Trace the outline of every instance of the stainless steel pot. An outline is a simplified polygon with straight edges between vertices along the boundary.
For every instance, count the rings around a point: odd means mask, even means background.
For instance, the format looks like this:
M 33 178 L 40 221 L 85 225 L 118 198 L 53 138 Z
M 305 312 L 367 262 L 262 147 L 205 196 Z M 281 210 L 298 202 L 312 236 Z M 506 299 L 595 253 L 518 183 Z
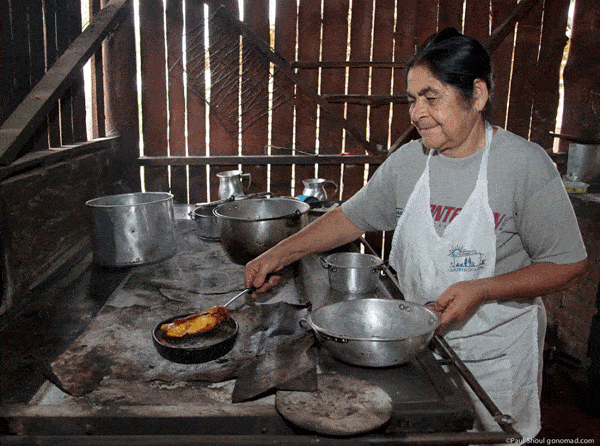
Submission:
M 300 323 L 307 330 L 311 329 L 320 343 L 337 359 L 355 365 L 371 367 L 383 367 L 395 365 L 410 361 L 427 346 L 440 322 L 439 316 L 432 310 L 424 306 L 400 300 L 376 299 L 361 299 L 340 302 L 322 307 L 314 311 L 307 319 L 303 319 Z
M 199 230 L 199 237 L 204 240 L 211 241 L 220 241 L 220 229 L 221 223 L 219 218 L 214 214 L 214 210 L 222 201 L 218 202 L 206 203 L 199 204 L 193 211 L 189 213 L 191 219 L 197 223 Z
M 375 290 L 379 280 L 380 272 L 385 263 L 378 257 L 373 255 L 353 252 L 340 252 L 331 254 L 324 258 L 320 258 L 321 263 L 324 268 L 328 269 L 328 276 L 330 285 L 333 289 L 344 292 L 359 293 L 371 292 Z
M 233 261 L 238 264 L 244 264 L 271 248 L 281 241 L 300 230 L 307 224 L 310 205 L 293 198 L 277 197 L 279 198 L 265 198 L 249 199 L 224 203 L 215 208 L 214 213 L 221 221 L 221 242 L 226 252 Z
M 92 209 L 94 221 L 94 261 L 102 265 L 115 267 L 136 265 L 159 261 L 175 255 L 176 249 L 176 243 L 174 223 L 173 195 L 169 193 L 155 192 L 141 192 L 100 197 L 87 201 L 86 205 Z

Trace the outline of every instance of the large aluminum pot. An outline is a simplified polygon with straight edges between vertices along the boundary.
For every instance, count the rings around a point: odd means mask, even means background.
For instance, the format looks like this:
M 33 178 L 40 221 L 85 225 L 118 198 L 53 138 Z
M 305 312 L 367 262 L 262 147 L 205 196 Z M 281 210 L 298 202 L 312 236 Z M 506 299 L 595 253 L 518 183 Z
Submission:
M 321 263 L 324 268 L 328 269 L 328 277 L 331 288 L 342 292 L 363 293 L 375 291 L 379 280 L 380 272 L 385 263 L 377 256 L 355 252 L 339 252 L 331 254 L 324 258 L 320 258 Z
M 371 367 L 386 367 L 410 361 L 427 346 L 440 322 L 438 314 L 424 306 L 400 300 L 369 298 L 364 299 L 344 301 L 322 307 L 312 312 L 310 316 L 299 323 L 306 329 L 312 329 L 318 341 L 337 359 L 355 365 Z
M 221 242 L 226 252 L 233 261 L 238 264 L 244 264 L 271 248 L 281 241 L 300 230 L 307 224 L 310 205 L 293 198 L 277 197 L 279 198 L 265 198 L 249 199 L 224 203 L 215 208 L 214 213 L 221 221 Z
M 176 251 L 176 243 L 174 223 L 173 195 L 169 193 L 157 192 L 141 192 L 100 197 L 87 201 L 86 205 L 92 209 L 94 220 L 94 261 L 100 265 L 118 267 L 136 265 L 154 262 L 165 259 L 174 255 Z

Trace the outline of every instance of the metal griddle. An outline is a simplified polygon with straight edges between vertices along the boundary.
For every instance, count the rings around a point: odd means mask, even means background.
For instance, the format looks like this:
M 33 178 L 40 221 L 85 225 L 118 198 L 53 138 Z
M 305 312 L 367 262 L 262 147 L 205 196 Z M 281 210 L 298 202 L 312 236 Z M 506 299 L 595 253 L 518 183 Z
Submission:
M 35 436 L 36 444 L 142 444 L 149 446 L 156 444 L 245 444 L 249 445 L 276 444 L 296 445 L 305 444 L 334 445 L 358 443 L 384 445 L 450 443 L 454 444 L 497 443 L 509 438 L 519 438 L 512 433 L 467 433 L 473 422 L 473 412 L 456 367 L 448 360 L 448 372 L 429 350 L 408 364 L 386 369 L 367 369 L 343 364 L 318 349 L 318 371 L 342 374 L 374 382 L 391 396 L 393 401 L 393 416 L 388 424 L 374 432 L 348 439 L 332 438 L 304 431 L 283 419 L 275 408 L 275 392 L 262 394 L 240 404 L 231 403 L 236 381 L 164 380 L 169 374 L 162 374 L 156 352 L 147 363 L 133 364 L 132 372 L 147 370 L 138 377 L 126 376 L 112 376 L 109 369 L 99 374 L 100 384 L 93 391 L 78 397 L 68 395 L 50 381 L 46 382 L 27 405 L 1 408 L 2 433 L 21 434 L 2 438 L 3 444 L 27 444 L 27 436 Z M 109 323 L 128 323 L 122 317 L 124 308 L 129 308 L 151 328 L 168 308 L 180 314 L 224 300 L 222 295 L 198 296 L 193 305 L 184 301 L 189 292 L 173 287 L 181 282 L 179 276 L 170 276 L 163 262 L 147 270 L 146 284 L 138 289 L 124 287 L 117 289 L 123 308 L 113 307 L 103 309 L 102 317 Z M 296 264 L 296 277 L 287 276 L 275 290 L 263 298 L 269 302 L 312 303 L 313 307 L 351 296 L 335 295 L 327 286 L 326 271 L 319 265 L 317 257 L 310 257 Z M 230 265 L 223 250 L 213 243 L 202 240 L 195 235 L 198 226 L 187 217 L 189 209 L 176 209 L 179 242 L 178 255 L 182 258 L 198 258 L 197 253 L 207 253 L 200 259 L 207 263 L 202 270 L 189 267 L 196 274 L 190 275 L 179 266 L 175 273 L 194 278 L 193 289 L 206 285 L 202 271 L 213 274 L 220 269 L 230 275 L 239 267 Z M 393 287 L 383 280 L 376 294 L 393 298 Z M 144 319 L 146 308 L 152 308 L 153 320 Z M 153 351 L 150 336 L 139 341 L 150 343 L 144 348 Z M 91 337 L 102 337 L 104 331 L 100 328 Z M 177 367 L 202 367 L 197 365 L 180 365 Z M 97 317 L 89 327 L 100 321 Z M 230 290 L 216 290 L 223 293 Z

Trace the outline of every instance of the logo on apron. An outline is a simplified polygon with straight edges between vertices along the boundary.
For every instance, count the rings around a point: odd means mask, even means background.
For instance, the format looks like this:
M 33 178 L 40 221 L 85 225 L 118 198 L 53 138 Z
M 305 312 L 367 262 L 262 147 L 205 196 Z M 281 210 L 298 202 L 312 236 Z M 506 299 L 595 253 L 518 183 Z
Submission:
M 478 252 L 475 250 L 467 250 L 462 247 L 455 247 L 450 250 L 449 255 L 451 258 L 449 272 L 475 272 L 481 269 L 485 266 L 485 257 L 483 253 Z

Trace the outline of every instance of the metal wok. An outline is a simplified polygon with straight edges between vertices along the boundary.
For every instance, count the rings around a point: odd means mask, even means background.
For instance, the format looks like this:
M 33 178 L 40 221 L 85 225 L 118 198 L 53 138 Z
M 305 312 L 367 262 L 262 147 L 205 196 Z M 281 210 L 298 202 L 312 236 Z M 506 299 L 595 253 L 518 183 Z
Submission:
M 387 367 L 410 361 L 427 346 L 440 322 L 438 314 L 424 306 L 406 301 L 371 298 L 340 302 L 322 307 L 314 311 L 308 318 L 301 321 L 301 326 L 307 330 L 312 329 L 318 341 L 337 359 L 355 365 L 370 367 Z

